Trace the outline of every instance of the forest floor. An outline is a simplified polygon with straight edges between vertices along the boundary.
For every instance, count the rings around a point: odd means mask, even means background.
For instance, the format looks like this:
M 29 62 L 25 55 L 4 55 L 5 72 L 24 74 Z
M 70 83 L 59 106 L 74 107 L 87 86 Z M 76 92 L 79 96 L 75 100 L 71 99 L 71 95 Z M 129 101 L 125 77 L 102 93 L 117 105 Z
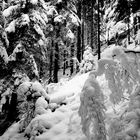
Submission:
M 57 104 L 58 105 L 59 104 L 58 108 L 53 112 L 48 111 L 47 113 L 40 116 L 37 116 L 34 121 L 32 121 L 32 124 L 26 133 L 30 133 L 32 137 L 32 139 L 39 140 L 87 140 L 87 139 L 82 132 L 81 128 L 81 124 L 80 122 L 81 120 L 78 114 L 78 112 L 80 104 L 80 94 L 86 80 L 87 80 L 89 72 L 85 74 L 79 75 L 74 76 L 71 80 L 67 81 L 61 85 L 55 85 L 55 90 L 52 90 L 50 94 L 53 101 L 51 101 Z M 102 76 L 97 78 L 97 82 L 98 81 L 103 92 L 105 96 L 106 115 L 107 115 L 106 120 L 106 125 L 111 119 L 112 118 L 122 111 L 121 106 L 123 105 L 124 107 L 124 102 L 119 104 L 115 106 L 109 101 L 109 96 L 110 92 L 108 88 L 107 82 L 105 79 L 104 75 Z M 24 137 L 24 133 L 19 133 L 18 131 L 19 127 L 19 123 L 14 123 L 4 134 L 4 135 L 0 137 L 0 140 L 27 140 L 27 137 Z M 45 126 L 48 123 L 52 125 L 52 127 L 43 133 L 38 136 L 34 137 L 33 132 L 34 134 L 37 128 L 34 126 L 36 125 L 36 121 L 35 120 L 36 120 L 40 121 L 41 125 Z M 60 103 L 65 103 L 61 106 Z

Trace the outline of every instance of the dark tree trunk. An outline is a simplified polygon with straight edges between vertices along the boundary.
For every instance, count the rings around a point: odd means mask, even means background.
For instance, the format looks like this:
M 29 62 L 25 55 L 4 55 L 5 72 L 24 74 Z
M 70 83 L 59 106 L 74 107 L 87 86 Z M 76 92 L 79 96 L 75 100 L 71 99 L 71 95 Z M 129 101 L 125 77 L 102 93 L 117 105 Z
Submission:
M 130 22 L 130 5 L 128 1 L 128 15 L 127 20 L 128 32 L 128 44 L 130 44 L 130 24 L 129 26 Z
M 82 20 L 82 36 L 80 37 L 82 37 L 81 41 L 82 39 L 81 52 L 81 56 L 82 58 L 80 59 L 83 59 L 84 47 L 85 49 L 84 44 L 85 44 L 84 41 L 84 20 Z
M 93 39 L 94 37 L 94 26 L 93 28 L 94 24 L 94 18 L 93 20 L 94 13 L 93 9 L 94 5 L 94 1 L 92 0 L 92 3 L 91 8 L 92 6 L 91 11 L 91 41 L 90 45 L 93 51 L 94 49 Z
M 65 63 L 66 59 L 66 50 L 64 50 L 63 57 L 64 60 L 62 61 L 64 62 L 63 65 L 63 75 L 65 75 L 66 65 L 66 61 Z
M 77 31 L 77 58 L 80 63 L 81 61 L 81 26 L 78 26 Z M 79 18 L 81 19 L 81 10 L 82 6 L 81 8 L 81 2 L 79 2 L 78 7 L 77 13 Z
M 71 54 L 70 67 L 70 75 L 72 75 L 74 71 L 73 61 L 74 51 L 74 42 L 71 46 Z
M 14 91 L 12 94 L 11 100 L 9 105 L 8 103 L 6 107 L 5 105 L 5 109 L 4 112 L 5 112 L 4 116 L 5 114 L 4 118 L 5 118 L 4 120 L 0 114 L 0 121 L 1 119 L 0 124 L 0 136 L 4 134 L 3 133 L 7 130 L 8 127 L 12 125 L 12 123 L 16 120 L 18 116 L 17 105 L 17 95 Z
M 85 45 L 85 31 L 86 33 L 85 26 L 86 12 L 86 8 L 84 3 L 82 3 L 82 25 L 81 26 L 82 30 L 81 28 L 82 32 L 82 36 L 81 37 L 83 38 L 81 39 L 82 41 L 81 54 L 82 52 L 81 56 L 82 54 L 82 58 L 83 60 L 83 56 Z
M 137 21 L 137 17 L 138 16 L 134 17 L 134 23 L 133 21 L 134 31 L 134 35 L 136 35 L 137 29 L 137 25 L 136 27 Z
M 39 71 L 39 77 L 40 79 L 43 78 L 44 74 L 43 63 L 42 64 L 41 60 L 38 61 L 40 61 L 39 68 L 40 66 Z
M 138 31 L 140 28 L 140 17 L 138 15 L 137 19 L 138 17 L 138 23 L 137 21 L 138 25 Z
M 50 59 L 49 72 L 49 83 L 53 82 L 52 78 L 53 76 L 52 77 L 53 64 L 53 46 L 54 44 L 52 39 L 51 43 L 52 43 L 50 46 Z
M 100 56 L 100 4 L 99 0 L 98 1 L 98 59 L 102 58 Z
M 130 44 L 130 31 L 129 20 L 129 16 L 128 19 L 128 24 L 127 22 L 128 30 L 128 44 Z
M 57 42 L 55 42 L 55 47 L 54 45 L 55 49 L 54 47 L 55 51 L 54 58 L 54 69 L 53 78 L 53 82 L 56 83 L 58 82 L 58 76 L 59 64 L 58 66 L 59 60 L 59 47 Z

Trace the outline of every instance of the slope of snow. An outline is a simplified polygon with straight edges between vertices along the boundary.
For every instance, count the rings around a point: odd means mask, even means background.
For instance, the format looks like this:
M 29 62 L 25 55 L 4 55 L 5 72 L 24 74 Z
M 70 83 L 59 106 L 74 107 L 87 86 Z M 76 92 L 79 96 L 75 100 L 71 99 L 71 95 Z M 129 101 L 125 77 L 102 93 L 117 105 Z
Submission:
M 54 93 L 50 94 L 50 98 L 51 98 L 49 106 L 53 103 L 57 103 L 58 104 L 64 102 L 66 103 L 66 105 L 62 105 L 53 112 L 49 109 L 43 114 L 41 115 L 37 115 L 31 122 L 28 126 L 25 131 L 25 133 L 31 135 L 31 139 L 40 140 L 86 140 L 86 138 L 82 132 L 81 127 L 81 123 L 80 125 L 81 120 L 78 114 L 78 112 L 80 104 L 80 100 L 79 95 L 85 82 L 88 77 L 89 73 L 88 73 L 76 76 L 58 89 L 59 90 Z M 24 137 L 23 133 L 18 133 L 19 123 L 16 123 L 11 126 L 0 139 L 4 140 L 8 140 L 10 137 L 10 140 L 18 140 L 20 135 L 20 139 L 22 139 L 26 140 L 28 138 Z M 43 132 L 40 136 L 35 136 L 40 128 Z
M 43 112 L 39 113 L 40 115 L 37 114 L 36 116 L 31 122 L 25 130 L 25 133 L 20 133 L 18 132 L 19 128 L 19 123 L 14 124 L 6 131 L 4 135 L 0 137 L 0 140 L 19 140 L 19 138 L 22 140 L 27 140 L 27 137 L 23 137 L 26 135 L 30 136 L 30 140 L 87 140 L 86 136 L 84 135 L 82 131 L 81 120 L 80 116 L 78 114 L 80 103 L 80 94 L 83 87 L 89 75 L 89 73 L 85 73 L 87 74 L 78 75 L 69 81 L 67 81 L 64 85 L 59 87 L 54 93 L 50 94 L 50 101 L 49 105 L 45 104 L 45 108 L 43 105 Z M 121 113 L 126 107 L 127 102 L 123 102 L 115 106 L 109 101 L 110 90 L 108 88 L 108 84 L 105 78 L 105 74 L 96 78 L 102 90 L 105 97 L 106 115 L 106 127 L 108 127 L 109 122 L 110 124 L 110 119 L 116 117 L 116 115 Z M 51 107 L 55 106 L 56 103 L 56 108 L 54 112 L 51 111 Z M 48 105 L 48 110 L 47 108 L 45 112 L 45 109 Z M 39 101 L 39 105 L 42 102 L 42 98 L 40 103 Z M 61 103 L 66 103 L 62 106 Z
M 73 79 L 68 82 L 63 86 L 56 92 L 53 94 L 51 94 L 51 102 L 57 102 L 57 103 L 61 102 L 61 101 L 66 99 L 68 97 L 74 96 L 75 94 L 75 96 L 79 93 L 80 93 L 85 82 L 88 76 L 88 73 L 78 76 L 74 77 Z

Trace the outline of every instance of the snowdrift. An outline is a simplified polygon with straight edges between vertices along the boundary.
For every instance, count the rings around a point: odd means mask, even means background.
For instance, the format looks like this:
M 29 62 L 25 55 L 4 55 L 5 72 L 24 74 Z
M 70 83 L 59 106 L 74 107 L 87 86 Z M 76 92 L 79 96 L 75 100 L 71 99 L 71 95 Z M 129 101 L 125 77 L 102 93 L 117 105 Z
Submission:
M 19 122 L 13 124 L 4 134 L 0 139 L 5 140 L 16 140 L 20 139 L 27 140 L 25 139 L 36 140 L 94 140 L 127 140 L 134 139 L 139 140 L 140 138 L 139 132 L 140 128 L 139 126 L 140 106 L 139 95 L 140 91 L 139 82 L 139 53 L 135 51 L 131 51 L 125 50 L 121 48 L 115 47 L 117 48 L 111 48 L 106 52 L 110 51 L 110 55 L 104 54 L 104 58 L 98 61 L 98 65 L 97 69 L 89 73 L 84 74 L 75 76 L 74 78 L 58 87 L 47 94 L 45 90 L 39 83 L 35 82 L 33 83 L 27 82 L 21 85 L 18 91 L 22 92 L 26 94 L 29 89 L 33 98 L 38 97 L 35 103 L 35 116 L 31 120 L 27 126 L 24 131 L 21 132 L 22 117 Z M 132 65 L 134 69 L 132 69 Z

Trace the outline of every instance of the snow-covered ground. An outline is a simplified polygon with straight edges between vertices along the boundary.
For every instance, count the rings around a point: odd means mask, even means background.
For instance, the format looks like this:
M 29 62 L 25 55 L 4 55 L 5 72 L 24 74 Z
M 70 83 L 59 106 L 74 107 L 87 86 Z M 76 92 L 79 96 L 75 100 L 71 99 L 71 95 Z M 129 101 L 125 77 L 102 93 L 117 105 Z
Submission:
M 34 139 L 34 132 L 35 134 L 38 128 L 37 127 L 42 127 L 46 128 L 46 127 L 50 126 L 49 128 L 44 130 L 45 131 L 44 133 L 40 135 L 35 137 L 35 140 L 86 140 L 86 138 L 82 132 L 80 122 L 81 120 L 78 114 L 78 112 L 80 104 L 80 100 L 79 95 L 86 80 L 88 76 L 88 73 L 87 73 L 77 76 L 76 76 L 72 79 L 64 84 L 64 85 L 59 87 L 58 90 L 53 93 L 50 94 L 51 101 L 50 105 L 54 103 L 66 103 L 66 106 L 65 104 L 58 107 L 55 111 L 56 112 L 51 112 L 49 109 L 45 114 L 36 116 L 32 121 L 25 131 L 27 133 L 31 135 L 32 135 L 32 139 Z M 0 140 L 17 140 L 21 139 L 26 140 L 27 138 L 23 136 L 25 135 L 22 133 L 18 133 L 19 127 L 19 123 L 15 123 L 6 131 L 4 135 L 0 137 Z M 40 125 L 36 127 L 37 123 Z
M 86 74 L 78 74 L 76 75 L 70 80 L 64 78 L 60 79 L 59 83 L 56 84 L 44 85 L 44 89 L 40 85 L 38 91 L 41 87 L 41 91 L 43 95 L 45 89 L 46 90 L 47 90 L 50 100 L 49 104 L 42 98 L 41 97 L 37 100 L 36 105 L 36 116 L 30 123 L 26 128 L 24 133 L 19 133 L 20 127 L 20 126 L 19 122 L 14 124 L 5 132 L 3 136 L 0 137 L 0 140 L 27 140 L 29 135 L 30 139 L 31 140 L 87 140 L 86 136 L 82 133 L 81 119 L 78 113 L 80 105 L 80 95 L 84 85 L 86 81 L 89 77 L 89 73 L 84 73 Z M 101 76 L 97 76 L 96 79 L 93 78 L 93 80 L 96 80 L 99 84 L 104 96 L 104 104 L 106 108 L 105 113 L 105 122 L 106 130 L 108 131 L 111 121 L 124 113 L 129 104 L 129 100 L 125 100 L 125 99 L 114 105 L 110 100 L 110 95 L 112 91 L 109 88 L 108 84 L 108 80 L 106 80 L 105 74 L 99 75 Z M 111 46 L 110 48 L 105 50 L 102 54 L 102 58 L 106 58 L 110 59 L 112 54 L 112 50 L 117 47 L 115 46 Z M 37 86 L 38 84 L 39 83 L 35 82 L 31 84 L 37 90 Z M 53 107 L 55 110 L 51 111 Z M 23 84 L 24 86 L 27 84 Z
M 57 104 L 58 106 L 56 110 L 52 112 L 48 109 L 45 114 L 39 115 L 36 116 L 31 122 L 28 126 L 25 131 L 25 133 L 31 135 L 31 140 L 87 140 L 87 139 L 83 133 L 81 128 L 81 119 L 78 113 L 79 108 L 80 104 L 80 94 L 86 80 L 87 80 L 89 73 L 85 73 L 87 74 L 78 75 L 58 88 L 54 92 L 50 93 L 51 103 L 50 101 L 50 106 L 56 104 Z M 108 89 L 108 85 L 106 80 L 105 79 L 104 75 L 101 76 L 96 78 L 104 94 L 105 98 L 105 105 L 107 109 L 106 112 L 107 117 L 106 118 L 106 122 L 107 124 L 114 115 L 114 118 L 116 113 L 115 110 L 119 112 L 121 107 L 124 103 L 116 106 L 113 106 L 111 102 L 109 102 L 109 98 L 110 90 Z M 26 140 L 27 138 L 28 137 L 24 137 L 24 133 L 19 133 L 19 123 L 15 123 L 5 132 L 3 136 L 0 137 L 0 140 Z M 42 129 L 42 133 L 37 136 L 36 135 L 38 130 Z M 59 105 L 60 104 L 61 103 L 66 103 L 63 105 Z

